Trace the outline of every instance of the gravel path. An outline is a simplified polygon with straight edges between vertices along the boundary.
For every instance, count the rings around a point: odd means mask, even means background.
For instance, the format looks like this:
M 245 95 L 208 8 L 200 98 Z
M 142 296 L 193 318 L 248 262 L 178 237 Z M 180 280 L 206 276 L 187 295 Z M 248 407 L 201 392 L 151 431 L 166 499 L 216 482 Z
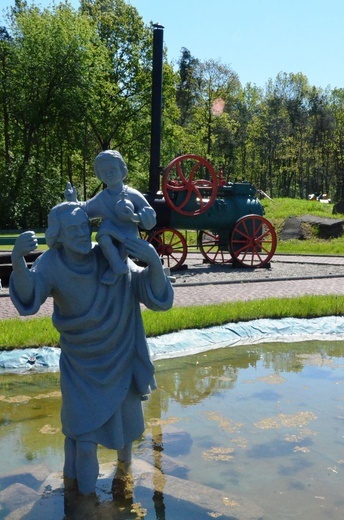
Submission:
M 174 305 L 185 307 L 193 305 L 204 305 L 232 301 L 245 301 L 273 297 L 293 297 L 307 294 L 322 295 L 327 294 L 344 295 L 344 257 L 302 256 L 283 256 L 275 255 L 270 268 L 251 269 L 234 268 L 230 265 L 212 265 L 204 264 L 200 255 L 189 255 L 187 269 L 172 274 L 175 293 Z M 6 290 L 2 290 L 0 294 L 0 319 L 18 317 L 18 313 L 13 306 Z M 52 315 L 52 300 L 48 299 L 35 316 L 41 316 Z
M 344 257 L 304 256 L 289 256 L 275 255 L 270 268 L 259 268 L 257 269 L 232 267 L 231 264 L 214 265 L 204 264 L 201 255 L 189 256 L 187 260 L 189 261 L 188 269 L 171 274 L 175 277 L 175 286 L 190 284 L 231 283 L 237 283 L 262 282 L 278 280 L 304 279 L 318 277 L 344 277 Z

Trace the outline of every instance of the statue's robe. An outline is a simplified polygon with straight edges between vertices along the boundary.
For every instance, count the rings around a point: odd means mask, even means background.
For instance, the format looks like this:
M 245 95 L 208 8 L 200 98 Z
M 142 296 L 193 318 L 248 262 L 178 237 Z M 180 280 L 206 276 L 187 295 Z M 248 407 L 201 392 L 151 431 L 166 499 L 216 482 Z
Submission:
M 60 363 L 62 402 L 61 416 L 63 432 L 66 436 L 74 438 L 98 431 L 115 416 L 124 401 L 133 389 L 139 395 L 145 396 L 155 387 L 154 366 L 150 357 L 141 316 L 140 303 L 153 310 L 168 310 L 173 304 L 173 290 L 169 280 L 165 276 L 165 291 L 162 301 L 156 299 L 151 290 L 147 270 L 137 266 L 128 258 L 128 273 L 118 277 L 114 285 L 105 285 L 99 282 L 108 265 L 99 247 L 95 246 L 87 257 L 83 272 L 76 271 L 66 265 L 60 250 L 50 249 L 38 258 L 31 269 L 34 281 L 34 297 L 28 306 L 22 303 L 10 280 L 11 298 L 19 313 L 24 316 L 35 314 L 46 299 L 50 296 L 54 298 L 53 323 L 60 334 L 60 342 L 61 352 Z M 101 437 L 95 441 L 106 445 Z M 109 445 L 107 447 L 121 447 Z

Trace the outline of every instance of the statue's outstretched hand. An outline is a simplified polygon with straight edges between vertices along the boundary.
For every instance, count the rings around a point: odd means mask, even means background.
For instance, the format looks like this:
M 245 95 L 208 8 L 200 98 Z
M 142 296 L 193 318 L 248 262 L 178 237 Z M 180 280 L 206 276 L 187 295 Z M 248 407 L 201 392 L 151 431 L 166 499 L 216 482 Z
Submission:
M 20 235 L 15 242 L 12 253 L 12 258 L 21 258 L 26 255 L 37 249 L 38 242 L 34 231 L 26 231 Z
M 71 202 L 77 202 L 77 192 L 74 186 L 69 182 L 67 182 L 66 188 L 64 194 L 66 201 Z
M 23 257 L 36 249 L 38 245 L 38 242 L 35 233 L 32 231 L 27 231 L 18 236 L 15 243 L 12 253 L 12 261 L 23 258 Z
M 12 286 L 23 304 L 29 304 L 33 298 L 34 290 L 34 283 L 31 271 L 28 268 L 24 256 L 35 250 L 37 248 L 38 242 L 34 232 L 32 231 L 26 231 L 17 237 L 12 253 L 12 263 L 13 271 L 11 276 Z

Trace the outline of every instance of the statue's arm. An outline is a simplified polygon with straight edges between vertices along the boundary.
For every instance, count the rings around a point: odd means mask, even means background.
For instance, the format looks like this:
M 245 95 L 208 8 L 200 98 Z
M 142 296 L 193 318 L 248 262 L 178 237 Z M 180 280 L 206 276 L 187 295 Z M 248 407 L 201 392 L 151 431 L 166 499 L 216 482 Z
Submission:
M 143 229 L 149 230 L 153 228 L 156 224 L 156 215 L 155 211 L 150 205 L 143 207 L 142 209 L 138 211 L 138 214 L 140 218 L 140 224 Z
M 130 200 L 131 200 L 135 207 L 136 212 L 139 218 L 139 224 L 141 228 L 148 230 L 152 229 L 156 224 L 156 212 L 141 193 L 134 189 L 130 189 L 128 192 Z
M 150 287 L 154 297 L 158 300 L 163 300 L 166 292 L 166 282 L 167 280 L 159 257 L 154 247 L 147 241 L 135 238 L 136 239 L 127 238 L 125 243 L 127 252 L 133 257 L 139 259 L 148 265 L 148 278 Z
M 34 232 L 28 231 L 18 236 L 16 240 L 11 256 L 12 264 L 12 269 L 13 269 L 11 277 L 12 282 L 15 292 L 23 304 L 28 304 L 32 301 L 34 294 L 34 276 L 28 268 L 24 256 L 35 250 L 37 247 L 37 239 Z

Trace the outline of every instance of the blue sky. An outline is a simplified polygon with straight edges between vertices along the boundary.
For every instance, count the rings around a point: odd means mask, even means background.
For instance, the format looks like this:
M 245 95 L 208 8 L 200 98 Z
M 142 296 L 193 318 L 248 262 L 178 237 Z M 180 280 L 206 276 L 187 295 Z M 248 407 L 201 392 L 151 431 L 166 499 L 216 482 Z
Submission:
M 181 47 L 187 47 L 193 56 L 201 60 L 216 59 L 230 66 L 237 73 L 242 84 L 251 83 L 263 87 L 270 78 L 274 80 L 279 72 L 294 73 L 301 72 L 307 76 L 310 84 L 319 87 L 344 88 L 344 0 L 126 0 L 136 8 L 147 24 L 151 21 L 160 23 L 165 27 L 164 39 L 170 61 L 176 63 L 180 56 Z M 14 0 L 0 0 L 1 8 L 14 4 Z M 36 4 L 44 6 L 51 4 L 49 0 L 36 0 Z M 79 7 L 79 0 L 71 0 L 73 7 Z

